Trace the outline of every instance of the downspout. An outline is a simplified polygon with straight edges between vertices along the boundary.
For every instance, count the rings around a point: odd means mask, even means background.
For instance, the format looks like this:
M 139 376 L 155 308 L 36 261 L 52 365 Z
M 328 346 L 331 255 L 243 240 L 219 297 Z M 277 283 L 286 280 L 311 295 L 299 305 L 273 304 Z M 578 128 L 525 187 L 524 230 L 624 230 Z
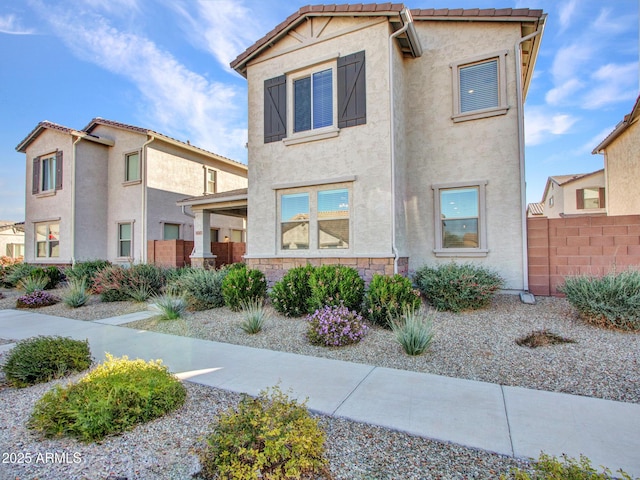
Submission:
M 525 145 L 524 136 L 524 106 L 522 86 L 521 57 L 521 44 L 526 41 L 531 39 L 543 32 L 545 24 L 544 21 L 536 31 L 526 36 L 521 38 L 515 43 L 516 77 L 517 102 L 518 120 L 518 136 L 521 194 L 521 222 L 522 240 L 523 256 L 522 260 L 523 270 L 523 291 L 529 292 L 528 273 L 528 252 L 527 229 L 526 202 L 525 153 L 524 152 Z
M 72 266 L 76 264 L 75 247 L 76 216 L 76 200 L 75 179 L 76 173 L 77 145 L 82 139 L 81 135 L 72 143 L 72 154 L 71 177 L 72 186 L 71 187 L 71 260 Z
M 391 177 L 391 220 L 392 250 L 394 257 L 393 269 L 394 275 L 398 273 L 398 259 L 399 257 L 396 244 L 396 202 L 395 179 L 395 122 L 394 99 L 393 62 L 393 40 L 398 36 L 405 32 L 409 27 L 409 23 L 405 23 L 402 28 L 393 33 L 389 37 L 389 96 L 390 118 L 390 143 Z M 402 17 L 402 11 L 400 16 Z
M 141 261 L 145 263 L 147 262 L 147 244 L 146 240 L 147 236 L 147 224 L 146 226 L 147 213 L 147 146 L 155 140 L 154 135 L 149 135 L 149 139 L 142 145 L 141 177 L 142 195 L 141 225 L 142 247 L 142 256 Z
M 182 214 L 191 218 L 195 218 L 195 215 L 191 213 L 187 212 L 186 211 L 186 207 L 187 206 L 183 205 L 181 207 Z

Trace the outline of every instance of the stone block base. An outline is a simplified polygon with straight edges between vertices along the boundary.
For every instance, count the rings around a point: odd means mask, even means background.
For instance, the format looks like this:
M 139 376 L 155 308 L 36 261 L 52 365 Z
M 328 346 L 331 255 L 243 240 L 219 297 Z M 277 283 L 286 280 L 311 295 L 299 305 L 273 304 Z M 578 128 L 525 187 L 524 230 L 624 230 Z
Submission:
M 308 265 L 318 266 L 325 265 L 342 265 L 352 267 L 356 269 L 367 285 L 376 273 L 387 275 L 393 275 L 394 267 L 394 257 L 373 258 L 369 257 L 354 257 L 344 258 L 336 257 L 306 258 L 296 257 L 294 258 L 248 258 L 244 260 L 249 268 L 258 269 L 264 273 L 270 287 L 282 278 L 287 271 L 292 268 Z M 404 276 L 408 275 L 408 257 L 400 257 L 398 260 L 398 273 Z
M 201 257 L 191 257 L 191 266 L 195 268 L 212 269 L 216 269 L 216 257 L 209 257 L 205 258 Z

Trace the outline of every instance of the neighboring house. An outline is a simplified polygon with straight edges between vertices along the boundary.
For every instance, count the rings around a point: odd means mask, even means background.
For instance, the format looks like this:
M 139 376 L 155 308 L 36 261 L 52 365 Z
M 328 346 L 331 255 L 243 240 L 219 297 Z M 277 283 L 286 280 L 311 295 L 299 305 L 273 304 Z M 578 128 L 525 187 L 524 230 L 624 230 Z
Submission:
M 526 210 L 524 192 L 523 104 L 532 77 L 546 15 L 537 9 L 410 10 L 400 4 L 388 4 L 323 5 L 302 7 L 237 57 L 230 65 L 248 80 L 249 162 L 247 263 L 267 272 L 270 282 L 280 278 L 286 269 L 305 263 L 353 265 L 368 279 L 375 273 L 407 273 L 429 263 L 474 262 L 498 271 L 506 280 L 506 289 L 527 289 L 526 240 Z
M 5 256 L 14 259 L 24 257 L 24 222 L 2 221 L 0 219 L 0 257 Z
M 553 176 L 548 177 L 541 203 L 544 209 L 544 215 L 548 218 L 556 218 L 581 215 L 607 214 L 606 203 L 605 170 L 599 170 L 591 173 Z
M 530 203 L 527 207 L 527 217 L 529 218 L 533 217 L 536 218 L 543 217 L 545 216 L 544 207 L 544 203 Z
M 603 154 L 606 177 L 607 213 L 612 216 L 625 215 L 635 215 L 640 214 L 640 196 L 639 192 L 640 178 L 640 99 L 639 95 L 632 109 L 608 136 L 593 150 L 592 154 Z
M 146 262 L 147 240 L 193 239 L 193 214 L 175 204 L 184 197 L 247 187 L 247 166 L 151 130 L 95 117 L 83 130 L 71 129 L 48 121 L 40 122 L 15 149 L 26 154 L 27 185 L 25 235 L 25 261 L 31 263 L 69 264 L 80 260 L 105 259 L 117 263 Z M 211 218 L 209 226 L 221 236 L 230 236 L 239 231 L 241 235 L 245 228 L 244 219 L 223 216 Z

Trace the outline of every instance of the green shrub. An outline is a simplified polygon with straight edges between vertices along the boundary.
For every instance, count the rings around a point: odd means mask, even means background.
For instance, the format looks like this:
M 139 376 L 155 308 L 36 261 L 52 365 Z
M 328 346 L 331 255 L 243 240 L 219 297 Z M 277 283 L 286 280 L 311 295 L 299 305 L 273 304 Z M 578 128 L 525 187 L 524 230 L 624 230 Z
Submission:
M 62 300 L 68 307 L 77 308 L 84 305 L 89 300 L 89 295 L 87 285 L 87 277 L 74 277 L 68 279 L 68 287 L 62 296 Z
M 230 309 L 238 311 L 241 307 L 242 303 L 255 299 L 265 299 L 267 288 L 267 283 L 264 275 L 260 270 L 246 268 L 246 266 L 237 267 L 229 268 L 225 277 L 222 283 L 222 291 L 225 303 Z
M 564 285 L 558 290 L 566 295 L 567 299 L 578 311 L 581 317 L 587 322 L 598 326 L 626 330 L 640 330 L 640 271 L 634 270 L 628 270 L 618 274 L 612 273 L 600 278 L 586 276 L 570 277 L 566 278 Z
M 46 267 L 38 267 L 32 271 L 31 276 L 41 276 L 47 279 L 47 283 L 45 287 L 47 290 L 56 288 L 61 281 L 63 280 L 64 276 L 62 272 L 58 267 L 54 266 L 50 266 Z
M 533 475 L 521 469 L 513 469 L 509 475 L 500 475 L 502 480 L 510 479 L 519 480 L 609 480 L 613 478 L 609 469 L 603 469 L 600 473 L 592 467 L 589 459 L 581 454 L 579 461 L 564 454 L 562 456 L 562 461 L 555 457 L 542 453 L 537 461 L 533 463 Z M 622 470 L 618 470 L 616 477 L 626 480 L 632 480 L 631 476 Z
M 182 405 L 186 397 L 186 390 L 179 380 L 169 373 L 160 360 L 147 362 L 139 359 L 130 361 L 127 357 L 115 358 L 108 354 L 106 361 L 76 383 L 63 387 L 57 386 L 45 394 L 36 404 L 28 424 L 29 428 L 39 431 L 47 437 L 62 436 L 70 436 L 86 442 L 99 440 L 110 434 L 122 432 L 138 424 L 160 417 Z
M 91 356 L 88 341 L 80 341 L 57 336 L 53 337 L 39 336 L 20 341 L 8 354 L 8 358 L 2 369 L 9 384 L 18 387 L 24 387 L 35 384 L 49 381 L 55 378 L 59 378 L 69 373 L 83 371 L 91 366 Z
M 102 260 L 92 260 L 88 261 L 76 262 L 72 267 L 65 269 L 64 274 L 68 280 L 79 280 L 83 278 L 86 280 L 86 285 L 90 292 L 95 293 L 95 278 L 98 272 L 104 268 L 111 265 L 110 261 Z
M 369 329 L 364 322 L 362 317 L 355 311 L 350 311 L 346 306 L 329 306 L 327 305 L 308 316 L 307 320 L 309 324 L 308 330 L 306 334 L 307 338 L 311 344 L 323 346 L 342 346 L 357 343 L 365 336 Z
M 390 317 L 389 323 L 396 340 L 402 347 L 406 354 L 413 356 L 420 355 L 426 351 L 430 345 L 433 338 L 432 328 L 433 324 L 433 314 L 427 312 L 423 309 L 413 309 L 406 306 L 401 316 L 396 318 Z
M 164 295 L 158 296 L 154 298 L 154 303 L 150 306 L 161 314 L 160 317 L 163 320 L 175 320 L 181 318 L 187 310 L 187 302 L 184 297 L 165 294 Z
M 327 462 L 324 456 L 324 445 L 325 435 L 318 425 L 318 421 L 310 416 L 304 405 L 290 399 L 276 387 L 269 391 L 263 391 L 259 398 L 243 397 L 236 409 L 230 409 L 218 415 L 213 432 L 206 438 L 207 446 L 199 452 L 200 462 L 202 469 L 200 475 L 206 479 L 218 478 L 251 479 L 267 478 L 272 480 L 308 478 L 312 474 L 325 471 Z
M 310 312 L 307 303 L 311 295 L 311 288 L 309 282 L 310 277 L 315 268 L 309 265 L 289 269 L 281 280 L 275 283 L 270 294 L 271 302 L 275 310 L 284 315 L 290 317 L 298 317 Z
M 165 275 L 163 269 L 154 265 L 148 264 L 137 264 L 127 268 L 117 265 L 110 265 L 98 271 L 94 279 L 95 291 L 101 295 L 102 301 L 107 302 L 132 300 L 141 301 L 145 301 L 152 296 L 160 294 L 165 284 Z
M 11 265 L 4 267 L 4 279 L 3 281 L 5 285 L 10 288 L 15 288 L 20 280 L 30 275 L 36 268 L 35 266 L 29 264 L 23 263 L 18 263 Z
M 413 289 L 410 279 L 398 274 L 391 276 L 374 274 L 364 298 L 364 312 L 370 322 L 385 327 L 389 328 L 389 317 L 396 317 L 402 314 L 403 310 L 407 308 L 414 310 L 419 308 L 421 304 L 420 294 L 419 291 Z
M 450 263 L 433 267 L 425 266 L 419 269 L 415 275 L 416 284 L 429 303 L 438 309 L 456 312 L 466 310 L 483 308 L 489 304 L 493 296 L 503 285 L 503 279 L 496 273 L 484 267 L 471 264 L 463 264 Z
M 130 299 L 127 289 L 127 272 L 122 266 L 116 265 L 110 265 L 97 272 L 94 281 L 94 291 L 100 295 L 103 302 L 125 301 Z
M 270 313 L 265 308 L 263 299 L 251 299 L 242 303 L 241 306 L 244 318 L 240 324 L 240 328 L 245 332 L 249 334 L 254 334 L 260 332 L 262 329 L 266 320 L 270 318 Z
M 207 270 L 200 268 L 191 268 L 182 270 L 178 276 L 175 271 L 171 273 L 172 278 L 167 282 L 167 291 L 176 295 L 182 295 L 186 298 L 190 308 L 194 310 L 205 310 L 224 306 L 225 302 L 222 293 L 222 283 L 228 272 L 228 269 L 212 270 Z
M 324 265 L 314 269 L 309 278 L 309 282 L 311 293 L 307 305 L 309 313 L 328 305 L 333 306 L 338 306 L 343 305 L 350 310 L 360 310 L 364 292 L 364 282 L 358 273 L 356 269 L 346 266 L 334 265 Z
M 36 291 L 44 290 L 49 283 L 49 279 L 41 275 L 37 275 L 31 274 L 31 275 L 21 278 L 16 285 L 17 289 L 21 290 L 25 292 L 25 294 L 30 294 Z

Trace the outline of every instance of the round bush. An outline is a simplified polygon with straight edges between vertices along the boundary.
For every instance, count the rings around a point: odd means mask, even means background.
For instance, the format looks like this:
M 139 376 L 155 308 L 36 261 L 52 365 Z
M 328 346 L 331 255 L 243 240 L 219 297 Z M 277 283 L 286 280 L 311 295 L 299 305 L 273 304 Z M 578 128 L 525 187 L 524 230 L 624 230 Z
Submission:
M 115 358 L 107 354 L 107 360 L 76 383 L 63 387 L 57 386 L 45 394 L 36 404 L 28 424 L 29 428 L 38 431 L 47 437 L 62 436 L 71 436 L 87 442 L 101 439 L 110 434 L 122 432 L 136 425 L 159 417 L 181 406 L 186 398 L 186 390 L 179 380 L 169 373 L 166 367 L 162 365 L 160 360 L 147 362 L 139 359 L 130 361 L 127 357 Z
M 167 285 L 167 291 L 177 295 L 182 295 L 187 299 L 190 309 L 195 310 L 205 310 L 224 306 L 225 302 L 222 292 L 222 283 L 228 272 L 228 269 L 212 270 L 207 270 L 200 268 L 189 268 L 182 271 L 180 275 L 174 275 Z
M 405 309 L 414 310 L 418 309 L 421 304 L 420 293 L 412 287 L 411 280 L 398 274 L 391 276 L 374 274 L 364 298 L 364 312 L 370 322 L 390 329 L 389 318 L 400 316 Z
M 312 312 L 327 305 L 336 306 L 343 305 L 349 309 L 357 311 L 360 307 L 362 302 L 364 291 L 364 281 L 360 277 L 356 269 L 347 266 L 331 265 L 326 265 L 315 268 L 312 272 L 309 279 L 309 283 L 311 292 L 307 305 L 308 309 L 307 312 Z
M 307 333 L 307 338 L 311 344 L 323 346 L 342 346 L 359 342 L 366 335 L 368 328 L 361 317 L 356 311 L 350 311 L 346 306 L 326 306 L 318 310 L 313 314 L 308 316 L 309 327 Z
M 207 446 L 199 452 L 200 463 L 202 467 L 200 474 L 205 479 L 223 478 L 246 479 L 257 479 L 261 478 L 274 480 L 287 479 L 311 478 L 314 473 L 324 472 L 327 464 L 324 454 L 325 435 L 318 425 L 318 421 L 310 416 L 304 405 L 290 399 L 276 387 L 271 392 L 265 391 L 257 398 L 243 397 L 236 409 L 229 409 L 218 416 L 213 432 L 206 438 Z
M 41 336 L 19 341 L 14 348 L 9 352 L 7 362 L 1 367 L 9 384 L 18 387 L 24 387 L 35 384 L 49 381 L 55 378 L 59 378 L 71 372 L 79 372 L 88 368 L 91 364 L 91 356 L 88 341 L 82 341 L 56 336 L 52 337 Z
M 288 271 L 281 280 L 275 283 L 270 294 L 271 303 L 275 310 L 284 315 L 290 317 L 298 317 L 310 312 L 308 310 L 307 302 L 311 295 L 311 288 L 309 282 L 310 277 L 314 269 L 311 265 L 292 268 Z
M 230 267 L 227 274 L 222 283 L 222 292 L 225 303 L 231 309 L 236 311 L 241 309 L 243 303 L 258 299 L 265 299 L 267 290 L 267 283 L 264 275 L 261 271 L 254 269 L 250 269 L 245 266 Z
M 41 290 L 37 290 L 33 292 L 19 297 L 18 297 L 16 301 L 16 308 L 38 308 L 55 304 L 61 300 L 57 297 L 45 291 Z
M 425 266 L 419 269 L 415 275 L 416 283 L 428 302 L 439 310 L 445 310 L 455 312 L 482 308 L 488 305 L 494 295 L 502 286 L 504 281 L 498 274 L 484 267 L 471 264 L 458 264 L 454 262 L 433 267 Z

